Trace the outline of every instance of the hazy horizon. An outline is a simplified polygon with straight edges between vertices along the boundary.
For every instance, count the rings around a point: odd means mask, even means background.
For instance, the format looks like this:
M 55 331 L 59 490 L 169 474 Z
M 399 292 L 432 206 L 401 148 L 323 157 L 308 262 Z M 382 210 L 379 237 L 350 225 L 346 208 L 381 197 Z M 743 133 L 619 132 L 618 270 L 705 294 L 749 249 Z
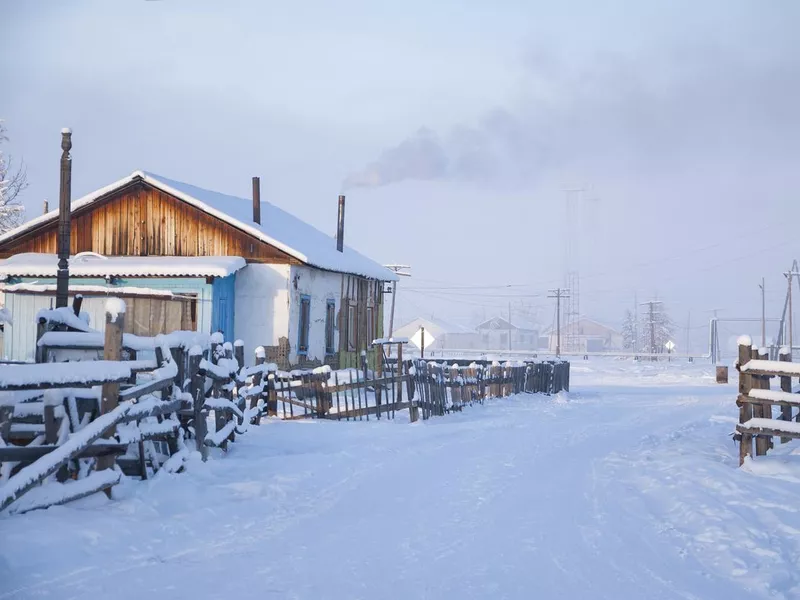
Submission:
M 57 205 L 60 128 L 73 129 L 73 199 L 140 169 L 247 198 L 252 175 L 262 178 L 262 197 L 327 232 L 335 231 L 337 194 L 347 193 L 346 243 L 380 262 L 411 264 L 414 278 L 400 281 L 396 323 L 431 315 L 464 324 L 514 308 L 550 325 L 554 307 L 546 290 L 563 284 L 567 263 L 581 274 L 581 313 L 617 326 L 635 300 L 663 299 L 677 325 L 680 350 L 690 314 L 693 351 L 700 352 L 713 308 L 730 317 L 760 317 L 760 280 L 765 276 L 769 316 L 780 317 L 786 284 L 782 274 L 800 253 L 795 226 L 800 212 L 795 190 L 800 182 L 800 44 L 795 31 L 800 5 L 787 0 L 763 4 L 740 1 L 647 3 L 537 2 L 375 4 L 358 1 L 279 6 L 250 2 L 9 2 L 0 25 L 2 79 L 0 108 L 10 139 L 4 148 L 27 165 L 30 184 L 23 197 L 28 219 L 40 215 L 44 198 Z M 584 188 L 580 216 L 567 228 L 567 191 Z M 727 324 L 723 336 L 757 332 L 758 326 Z

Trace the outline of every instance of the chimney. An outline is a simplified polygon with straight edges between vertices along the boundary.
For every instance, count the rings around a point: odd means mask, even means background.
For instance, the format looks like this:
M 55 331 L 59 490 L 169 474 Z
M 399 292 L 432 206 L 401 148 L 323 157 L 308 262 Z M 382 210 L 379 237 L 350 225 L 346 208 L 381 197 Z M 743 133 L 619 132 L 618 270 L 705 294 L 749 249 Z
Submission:
M 261 222 L 261 214 L 260 207 L 261 209 L 260 190 L 260 177 L 252 177 L 252 188 L 253 210 L 253 221 L 258 224 L 262 223 Z
M 43 214 L 47 214 L 49 211 L 49 204 L 47 200 L 44 200 L 43 203 Z
M 344 246 L 344 229 L 345 207 L 345 195 L 339 195 L 338 200 L 338 214 L 337 235 L 336 239 L 337 245 L 337 249 L 339 252 L 343 252 Z
M 68 127 L 62 130 L 60 173 L 59 221 L 58 228 L 58 263 L 56 297 L 56 308 L 68 307 L 68 291 L 69 279 L 68 262 L 70 251 L 71 208 L 71 160 L 70 151 L 72 147 L 71 131 Z

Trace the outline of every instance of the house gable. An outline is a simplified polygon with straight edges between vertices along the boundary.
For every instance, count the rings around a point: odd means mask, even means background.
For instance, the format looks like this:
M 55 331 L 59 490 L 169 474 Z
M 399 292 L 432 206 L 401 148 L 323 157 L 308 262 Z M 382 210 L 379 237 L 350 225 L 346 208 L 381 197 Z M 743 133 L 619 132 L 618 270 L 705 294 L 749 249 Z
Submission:
M 103 196 L 74 210 L 72 215 L 70 254 L 82 252 L 94 252 L 107 256 L 240 256 L 251 262 L 282 264 L 303 264 L 300 260 L 238 228 L 142 180 L 133 180 L 129 184 L 112 190 Z M 56 254 L 58 218 L 48 220 L 0 243 L 0 259 L 24 252 Z

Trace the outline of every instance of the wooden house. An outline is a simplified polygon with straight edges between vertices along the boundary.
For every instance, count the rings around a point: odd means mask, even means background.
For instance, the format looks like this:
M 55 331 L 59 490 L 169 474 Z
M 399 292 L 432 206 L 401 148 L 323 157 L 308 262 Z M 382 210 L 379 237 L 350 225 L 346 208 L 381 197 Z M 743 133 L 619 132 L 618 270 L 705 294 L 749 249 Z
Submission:
M 457 349 L 455 350 L 478 348 L 478 337 L 475 331 L 463 326 L 432 317 L 430 318 L 417 317 L 394 331 L 393 336 L 400 338 L 408 338 L 413 347 L 420 349 L 422 342 L 422 328 L 425 332 L 424 336 L 425 352 L 432 356 L 431 352 L 438 350 Z
M 227 340 L 243 339 L 247 353 L 259 346 L 267 347 L 268 358 L 287 366 L 323 364 L 356 365 L 361 351 L 368 350 L 372 339 L 382 337 L 384 282 L 397 280 L 395 273 L 343 244 L 344 196 L 339 199 L 339 232 L 335 239 L 260 198 L 255 179 L 253 199 L 246 199 L 208 190 L 140 170 L 71 203 L 70 294 L 82 293 L 85 309 L 92 309 L 92 299 L 112 295 L 124 297 L 133 305 L 133 318 L 126 319 L 126 328 L 133 333 L 152 335 L 180 328 L 206 332 L 222 331 Z M 4 346 L 6 359 L 29 360 L 35 353 L 35 312 L 52 305 L 55 295 L 58 211 L 51 211 L 0 237 L 0 278 L 3 282 L 6 307 L 12 312 L 14 324 L 6 327 Z M 95 316 L 91 325 L 102 331 L 103 321 Z
M 582 317 L 575 322 L 561 327 L 561 352 L 594 353 L 620 351 L 623 345 L 623 337 L 620 332 L 608 326 L 586 317 Z M 557 344 L 557 333 L 553 328 L 545 332 L 547 343 L 547 347 L 550 352 L 555 352 Z M 573 347 L 569 347 L 570 342 Z
M 537 350 L 539 342 L 538 329 L 536 325 L 521 318 L 515 318 L 511 323 L 507 318 L 496 316 L 477 325 L 476 330 L 479 334 L 481 347 L 488 350 L 506 350 L 533 351 Z

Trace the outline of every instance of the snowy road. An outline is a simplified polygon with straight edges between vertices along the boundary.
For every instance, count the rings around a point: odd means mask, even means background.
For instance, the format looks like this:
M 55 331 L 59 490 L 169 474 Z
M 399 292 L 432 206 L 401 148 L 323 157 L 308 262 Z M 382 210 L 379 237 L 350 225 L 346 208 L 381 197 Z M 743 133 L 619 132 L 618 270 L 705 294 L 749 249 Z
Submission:
M 98 497 L 36 513 L 0 519 L 0 598 L 169 598 L 368 598 L 628 598 L 800 598 L 800 466 L 788 445 L 773 459 L 740 471 L 730 436 L 736 411 L 734 385 L 715 386 L 709 366 L 652 365 L 597 361 L 573 365 L 573 394 L 563 397 L 519 396 L 468 408 L 462 413 L 411 425 L 401 419 L 386 423 L 273 422 L 244 436 L 227 457 L 190 465 L 189 473 L 124 484 L 124 500 L 110 502 Z

